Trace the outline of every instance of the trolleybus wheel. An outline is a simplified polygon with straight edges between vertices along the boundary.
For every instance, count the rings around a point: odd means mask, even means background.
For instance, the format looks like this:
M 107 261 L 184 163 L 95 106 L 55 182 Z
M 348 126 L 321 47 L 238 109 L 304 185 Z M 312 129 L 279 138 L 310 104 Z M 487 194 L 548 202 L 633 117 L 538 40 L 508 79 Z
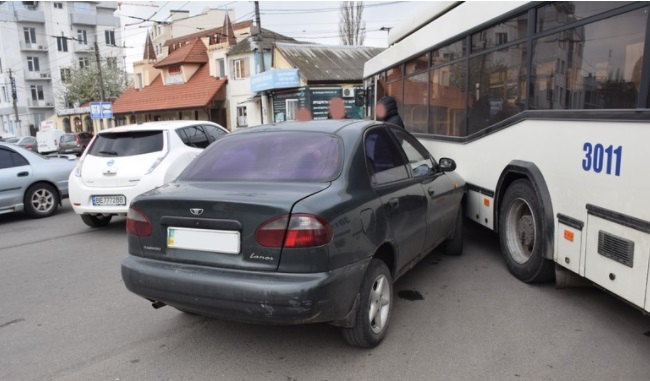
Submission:
M 510 272 L 521 281 L 528 283 L 549 281 L 553 279 L 554 273 L 554 263 L 544 258 L 545 247 L 546 243 L 543 236 L 543 225 L 541 207 L 534 188 L 528 180 L 523 179 L 513 182 L 507 189 L 500 207 L 499 222 L 499 233 L 501 249 Z

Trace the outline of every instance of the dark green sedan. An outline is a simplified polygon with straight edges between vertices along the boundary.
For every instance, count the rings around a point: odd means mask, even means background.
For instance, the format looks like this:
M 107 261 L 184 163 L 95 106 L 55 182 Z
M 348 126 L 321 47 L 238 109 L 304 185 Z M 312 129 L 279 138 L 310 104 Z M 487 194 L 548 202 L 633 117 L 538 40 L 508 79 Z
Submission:
M 345 339 L 354 346 L 372 347 L 380 343 L 386 334 L 393 303 L 393 282 L 438 245 L 443 244 L 450 255 L 462 252 L 462 207 L 466 184 L 454 171 L 456 164 L 449 158 L 436 159 L 408 132 L 398 127 L 373 121 L 325 120 L 261 126 L 234 132 L 214 142 L 191 163 L 176 180 L 135 198 L 127 215 L 128 255 L 122 262 L 122 276 L 128 290 L 151 301 L 156 308 L 169 305 L 185 312 L 245 322 L 271 324 L 296 324 L 326 322 L 341 327 Z

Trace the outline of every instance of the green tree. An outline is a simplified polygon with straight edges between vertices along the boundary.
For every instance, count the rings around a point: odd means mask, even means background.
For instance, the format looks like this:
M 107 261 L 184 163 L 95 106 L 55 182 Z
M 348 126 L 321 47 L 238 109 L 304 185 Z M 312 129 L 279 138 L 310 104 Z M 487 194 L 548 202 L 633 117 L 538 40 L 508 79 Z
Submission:
M 63 82 L 56 94 L 66 106 L 81 105 L 87 102 L 98 101 L 102 101 L 99 70 L 95 56 L 89 54 L 81 67 L 81 62 L 77 60 L 72 62 L 70 67 L 62 70 Z M 127 74 L 119 63 L 119 57 L 101 57 L 101 76 L 105 99 L 116 98 L 126 90 Z

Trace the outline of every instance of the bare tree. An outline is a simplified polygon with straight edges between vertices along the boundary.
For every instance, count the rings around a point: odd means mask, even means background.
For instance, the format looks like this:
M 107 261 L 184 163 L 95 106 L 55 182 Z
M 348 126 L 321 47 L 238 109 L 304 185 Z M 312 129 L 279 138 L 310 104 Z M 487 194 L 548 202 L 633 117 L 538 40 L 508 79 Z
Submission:
M 364 6 L 362 1 L 342 1 L 340 7 L 340 18 L 339 33 L 342 45 L 363 45 L 365 38 L 365 24 L 362 20 Z

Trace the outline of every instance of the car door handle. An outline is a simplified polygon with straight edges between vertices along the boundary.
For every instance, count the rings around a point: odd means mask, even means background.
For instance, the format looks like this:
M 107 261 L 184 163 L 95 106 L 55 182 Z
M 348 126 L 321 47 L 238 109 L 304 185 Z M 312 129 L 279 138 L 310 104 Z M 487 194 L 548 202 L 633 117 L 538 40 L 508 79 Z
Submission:
M 24 172 L 19 172 L 17 175 L 17 177 L 25 177 L 29 175 L 29 172 L 23 171 Z
M 430 196 L 434 196 L 435 192 L 435 189 L 431 187 L 427 189 L 427 191 Z
M 399 207 L 399 199 L 397 198 L 393 198 L 389 200 L 388 203 L 391 208 L 396 209 Z

